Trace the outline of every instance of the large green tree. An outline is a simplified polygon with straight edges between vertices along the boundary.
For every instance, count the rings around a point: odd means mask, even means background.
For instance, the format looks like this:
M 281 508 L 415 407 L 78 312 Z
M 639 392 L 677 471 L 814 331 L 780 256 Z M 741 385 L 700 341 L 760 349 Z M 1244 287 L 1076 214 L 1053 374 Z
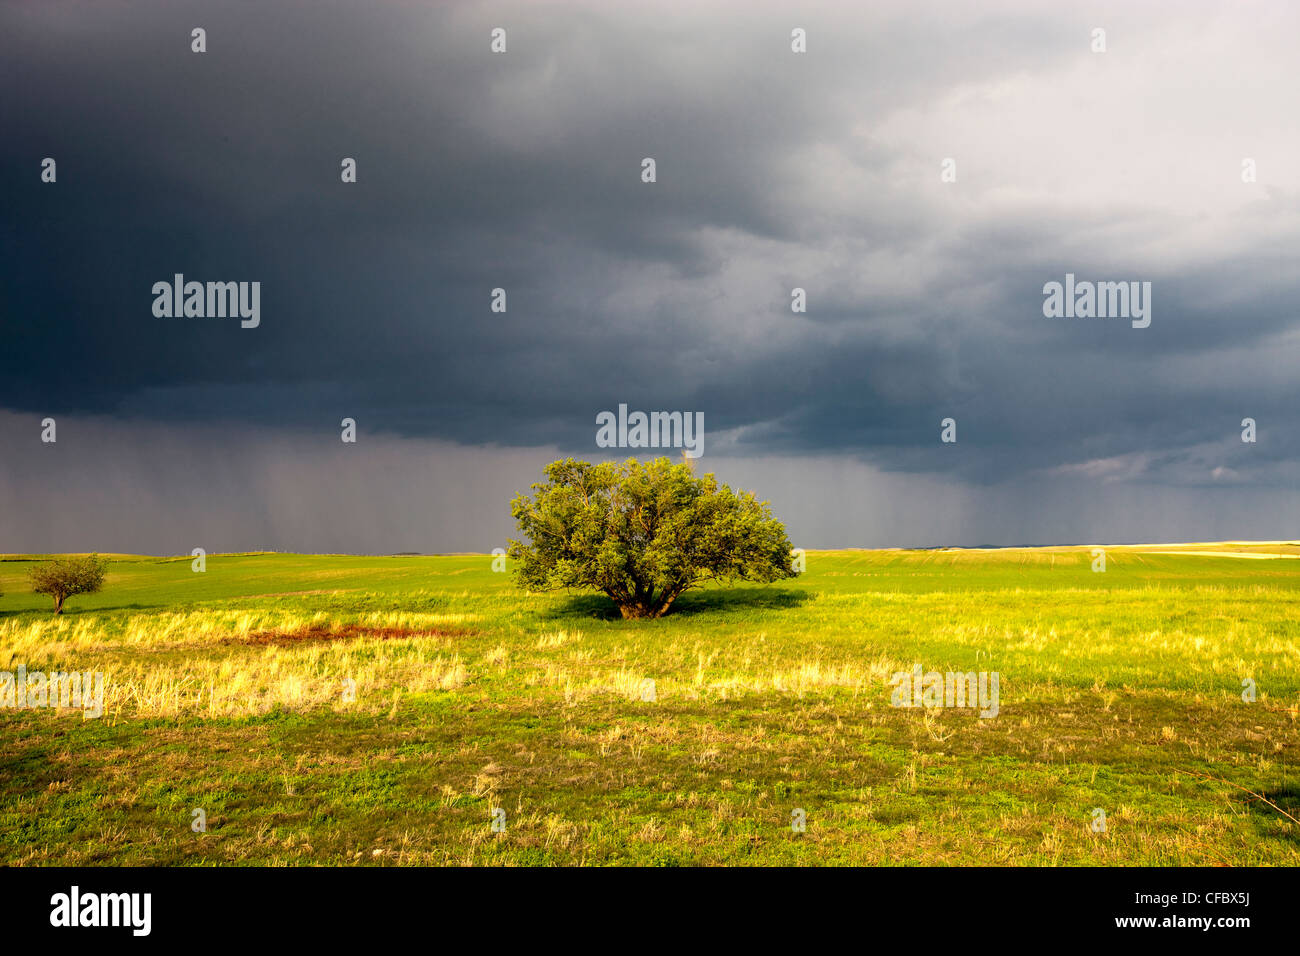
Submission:
M 772 516 L 768 505 L 747 492 L 734 492 L 709 474 L 697 478 L 691 466 L 662 457 L 646 463 L 630 458 L 624 463 L 593 464 L 569 458 L 546 466 L 547 482 L 532 484 L 533 495 L 517 495 L 510 508 L 527 543 L 511 540 L 509 550 L 520 583 L 531 590 L 590 588 L 605 592 L 619 607 L 624 618 L 662 617 L 681 593 L 708 580 L 769 582 L 794 576 L 791 544 L 781 523 Z

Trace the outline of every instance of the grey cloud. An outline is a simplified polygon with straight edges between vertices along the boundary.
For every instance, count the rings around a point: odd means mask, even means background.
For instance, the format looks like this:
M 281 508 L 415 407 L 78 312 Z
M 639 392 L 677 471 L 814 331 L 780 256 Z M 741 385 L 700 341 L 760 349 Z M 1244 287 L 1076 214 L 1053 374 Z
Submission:
M 590 4 L 141 4 L 124 11 L 55 1 L 0 9 L 0 82 L 19 93 L 0 102 L 0 177 L 11 187 L 0 220 L 5 348 L 0 354 L 0 410 L 122 420 L 137 428 L 238 426 L 284 436 L 325 434 L 346 414 L 382 435 L 432 448 L 488 446 L 591 454 L 594 413 L 618 406 L 704 411 L 711 453 L 746 460 L 842 460 L 877 477 L 926 474 L 982 497 L 1019 482 L 1091 482 L 1163 488 L 1292 488 L 1300 445 L 1288 419 L 1293 407 L 1300 202 L 1290 127 L 1264 121 L 1300 106 L 1283 37 L 1298 15 L 1281 3 L 1238 18 L 1209 3 L 1167 10 L 1000 2 L 955 4 L 697 4 L 658 10 Z M 1041 285 L 1072 271 L 1082 278 L 1152 280 L 1156 292 L 1153 326 L 1043 318 Z M 191 278 L 261 280 L 264 322 L 251 332 L 223 320 L 153 319 L 149 286 L 178 271 Z M 1234 182 L 1239 157 L 1260 153 L 1258 186 Z M 1089 55 L 1087 33 L 1100 20 L 1109 28 L 1111 53 Z M 1232 444 L 1244 415 L 1262 423 L 1258 445 Z M 487 30 L 507 26 L 511 52 L 488 54 Z M 787 52 L 792 25 L 809 29 L 809 54 Z M 37 182 L 38 161 L 58 157 L 58 186 Z M 940 418 L 958 418 L 958 446 L 938 443 Z M 959 183 L 939 184 L 939 159 L 958 157 Z M 207 27 L 210 53 L 188 52 L 191 26 Z M 358 158 L 359 183 L 338 183 L 341 157 Z M 506 287 L 511 311 L 489 314 L 489 291 Z M 660 182 L 640 184 L 639 161 L 657 158 Z M 789 292 L 808 289 L 809 314 L 790 314 Z M 1213 84 L 1238 66 L 1236 99 Z M 1005 539 L 1028 540 L 1019 518 L 1007 518 Z

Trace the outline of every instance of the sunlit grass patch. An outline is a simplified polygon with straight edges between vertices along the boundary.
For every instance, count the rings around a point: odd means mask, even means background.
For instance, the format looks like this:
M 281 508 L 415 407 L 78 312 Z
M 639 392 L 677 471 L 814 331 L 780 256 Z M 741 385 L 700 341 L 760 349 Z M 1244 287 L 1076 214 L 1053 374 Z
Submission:
M 1300 570 L 1295 562 L 1134 548 L 1111 549 L 1105 574 L 1091 572 L 1090 550 L 809 552 L 807 573 L 776 588 L 704 589 L 663 620 L 625 623 L 599 595 L 524 595 L 483 556 L 376 558 L 287 555 L 209 556 L 207 574 L 192 573 L 188 560 L 124 559 L 112 567 L 108 587 L 58 617 L 22 588 L 24 561 L 0 562 L 0 670 L 101 670 L 105 675 L 105 717 L 87 720 L 78 710 L 0 709 L 0 860 L 10 863 L 685 864 L 1300 864 L 1300 828 L 1274 807 L 1296 814 L 1300 758 Z M 1000 672 L 1001 710 L 992 720 L 959 708 L 891 707 L 891 675 L 913 669 Z M 190 831 L 190 810 L 203 806 L 211 825 L 203 836 Z M 506 811 L 505 831 L 491 830 L 493 808 Z M 806 812 L 806 832 L 791 831 L 794 810 Z M 1093 810 L 1105 810 L 1106 831 L 1092 830 Z M 1192 546 L 1235 553 L 1262 546 Z

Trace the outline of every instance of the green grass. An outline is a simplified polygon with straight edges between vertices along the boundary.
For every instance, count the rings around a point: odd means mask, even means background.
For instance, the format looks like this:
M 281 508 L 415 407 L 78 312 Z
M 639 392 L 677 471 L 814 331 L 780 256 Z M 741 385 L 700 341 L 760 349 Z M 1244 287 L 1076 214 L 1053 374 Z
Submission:
M 1089 548 L 809 552 L 805 575 L 774 587 L 718 587 L 688 594 L 664 620 L 625 622 L 599 594 L 524 595 L 484 557 L 208 556 L 206 574 L 192 573 L 189 558 L 115 557 L 103 593 L 73 598 L 59 620 L 25 582 L 32 555 L 0 559 L 0 669 L 105 671 L 108 711 L 96 721 L 71 710 L 0 710 L 0 862 L 8 864 L 897 864 L 1300 865 L 1300 797 L 1300 559 L 1226 557 L 1194 552 L 1300 554 L 1296 544 L 1108 547 L 1105 573 L 1092 573 Z M 985 720 L 968 710 L 892 708 L 889 675 L 918 663 L 933 671 L 996 671 L 1001 675 L 999 715 Z M 492 808 L 507 811 L 505 833 L 491 832 Z M 207 833 L 191 831 L 192 809 L 206 811 Z M 1241 700 L 1243 678 L 1257 682 L 1257 701 Z M 807 832 L 791 832 L 794 809 L 806 811 Z M 1106 811 L 1106 832 L 1090 829 L 1094 807 Z M 342 699 L 347 678 L 356 682 L 356 701 Z M 654 680 L 655 700 L 641 700 L 644 681 Z

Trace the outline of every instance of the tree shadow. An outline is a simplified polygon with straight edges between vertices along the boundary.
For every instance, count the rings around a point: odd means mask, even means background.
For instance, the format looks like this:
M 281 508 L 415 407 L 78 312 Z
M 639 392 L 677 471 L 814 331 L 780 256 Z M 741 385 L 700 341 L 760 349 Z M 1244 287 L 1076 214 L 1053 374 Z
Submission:
M 21 615 L 29 615 L 34 614 L 47 616 L 53 618 L 57 617 L 74 618 L 82 615 L 103 613 L 122 610 L 149 610 L 164 607 L 164 604 L 146 604 L 134 603 L 103 607 L 81 608 L 66 606 L 62 615 L 54 615 L 52 607 L 0 610 L 0 620 Z
M 668 616 L 690 616 L 703 613 L 756 610 L 785 610 L 801 606 L 809 600 L 809 594 L 806 590 L 777 587 L 761 588 L 722 588 L 689 592 L 678 599 Z
M 785 610 L 803 605 L 809 598 L 808 592 L 798 589 L 768 587 L 764 588 L 716 588 L 689 592 L 681 596 L 662 620 L 670 620 L 702 614 L 762 610 Z M 542 615 L 549 619 L 578 616 L 606 620 L 622 620 L 618 606 L 604 594 L 577 594 Z
M 167 607 L 165 603 L 153 603 L 149 604 L 131 603 L 104 607 L 70 608 L 65 607 L 64 616 L 75 616 L 83 614 L 102 613 L 123 610 L 146 610 Z

